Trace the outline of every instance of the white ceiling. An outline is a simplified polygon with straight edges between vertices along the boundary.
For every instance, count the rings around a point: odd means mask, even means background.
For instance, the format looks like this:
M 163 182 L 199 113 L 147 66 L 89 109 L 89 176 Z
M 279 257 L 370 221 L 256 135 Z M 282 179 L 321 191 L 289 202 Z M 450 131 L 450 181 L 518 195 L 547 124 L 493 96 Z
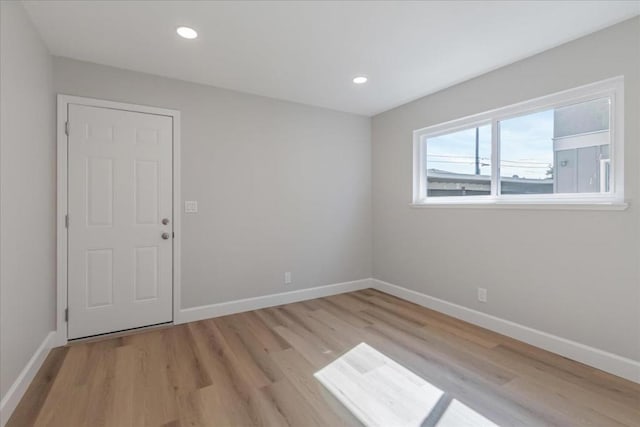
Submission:
M 411 2 L 355 1 L 351 2 L 310 1 L 229 1 L 46 1 L 24 1 L 26 9 L 54 55 L 62 56 L 349 112 L 372 115 L 640 14 L 640 1 L 451 1 Z M 178 25 L 193 26 L 201 36 L 193 41 L 181 39 L 174 33 Z M 369 83 L 357 87 L 350 80 L 359 73 L 369 76 Z

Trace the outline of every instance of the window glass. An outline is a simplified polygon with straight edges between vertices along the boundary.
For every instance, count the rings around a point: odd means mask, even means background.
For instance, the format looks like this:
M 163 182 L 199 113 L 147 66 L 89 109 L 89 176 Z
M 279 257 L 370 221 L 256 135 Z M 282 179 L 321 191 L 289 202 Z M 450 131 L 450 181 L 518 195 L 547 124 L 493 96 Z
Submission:
M 499 121 L 500 171 L 500 194 L 596 193 L 609 191 L 610 181 L 609 142 L 609 98 L 603 98 Z
M 426 159 L 427 197 L 491 195 L 491 126 L 488 124 L 483 126 L 450 133 L 426 139 Z

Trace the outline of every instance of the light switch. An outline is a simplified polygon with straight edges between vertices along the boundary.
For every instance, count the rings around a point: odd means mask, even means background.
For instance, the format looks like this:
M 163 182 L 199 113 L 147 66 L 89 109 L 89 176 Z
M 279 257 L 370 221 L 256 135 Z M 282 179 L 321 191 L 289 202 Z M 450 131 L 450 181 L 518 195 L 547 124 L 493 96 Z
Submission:
M 198 211 L 198 202 L 196 201 L 186 201 L 184 202 L 185 206 L 185 213 L 197 213 Z

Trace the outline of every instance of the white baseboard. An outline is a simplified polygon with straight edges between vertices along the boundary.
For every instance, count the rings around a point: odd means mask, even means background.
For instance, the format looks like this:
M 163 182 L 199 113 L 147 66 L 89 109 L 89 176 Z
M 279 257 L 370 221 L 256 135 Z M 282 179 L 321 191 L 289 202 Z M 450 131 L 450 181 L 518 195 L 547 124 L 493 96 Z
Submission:
M 178 318 L 173 321 L 177 324 L 206 319 L 274 306 L 291 303 L 369 288 L 371 287 L 372 280 L 368 278 L 359 280 L 328 285 L 305 289 L 296 290 L 287 292 L 256 297 L 215 304 L 182 309 L 178 312 Z
M 53 347 L 56 333 L 52 331 L 48 334 L 19 375 L 0 402 L 0 427 L 4 427 L 45 360 L 51 348 Z
M 640 362 L 541 331 L 440 299 L 376 279 L 372 279 L 372 287 L 376 289 L 406 300 L 499 333 L 568 358 L 640 384 Z

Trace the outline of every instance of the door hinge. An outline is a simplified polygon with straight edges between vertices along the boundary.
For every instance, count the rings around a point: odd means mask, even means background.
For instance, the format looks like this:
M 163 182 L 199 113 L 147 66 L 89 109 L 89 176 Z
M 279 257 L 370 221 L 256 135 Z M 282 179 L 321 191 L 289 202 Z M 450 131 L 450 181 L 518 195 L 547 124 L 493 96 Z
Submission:
M 172 238 L 175 238 L 175 232 L 172 232 Z
M 69 309 L 67 308 L 65 308 L 65 322 L 68 322 L 69 318 Z
M 66 121 L 65 124 L 65 134 L 68 136 L 70 132 L 70 126 L 69 121 Z
M 70 223 L 69 219 L 69 215 L 67 215 L 69 214 L 65 215 L 65 227 L 68 228 L 69 228 L 69 223 Z

